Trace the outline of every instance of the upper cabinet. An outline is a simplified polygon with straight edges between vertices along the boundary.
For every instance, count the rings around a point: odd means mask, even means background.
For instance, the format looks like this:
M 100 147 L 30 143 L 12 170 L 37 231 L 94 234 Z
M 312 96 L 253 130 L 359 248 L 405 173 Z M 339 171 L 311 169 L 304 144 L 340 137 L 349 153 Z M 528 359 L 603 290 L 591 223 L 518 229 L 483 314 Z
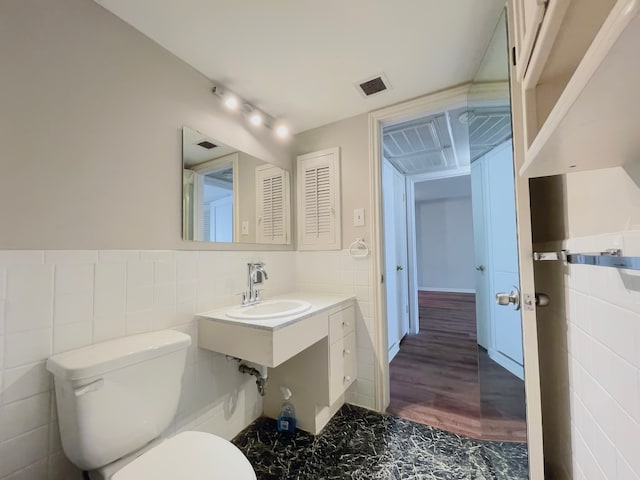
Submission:
M 340 153 L 339 148 L 334 148 L 299 156 L 297 160 L 297 210 L 298 250 L 335 250 L 341 248 L 340 161 Z
M 517 81 L 522 85 L 522 97 L 512 99 L 522 105 L 525 140 L 525 157 L 519 175 L 534 177 L 623 165 L 629 162 L 640 160 L 640 137 L 636 128 L 635 107 L 640 105 L 639 97 L 635 91 L 640 82 L 640 64 L 637 60 L 640 43 L 640 2 L 633 0 L 549 0 L 536 27 L 533 19 L 539 17 L 540 2 L 533 0 L 511 0 L 514 22 L 514 49 L 512 61 L 516 62 Z M 535 29 L 533 44 L 528 43 L 531 27 Z
M 539 28 L 543 20 L 548 0 L 515 0 L 513 3 L 515 24 L 514 29 L 516 37 L 517 49 L 515 53 L 516 65 L 516 72 L 519 80 L 522 81 L 532 52 L 536 41 Z
M 270 165 L 256 167 L 255 172 L 256 183 L 255 187 L 256 195 L 256 243 L 279 244 L 286 244 L 290 242 L 290 222 L 289 218 L 290 206 L 289 173 L 276 166 Z

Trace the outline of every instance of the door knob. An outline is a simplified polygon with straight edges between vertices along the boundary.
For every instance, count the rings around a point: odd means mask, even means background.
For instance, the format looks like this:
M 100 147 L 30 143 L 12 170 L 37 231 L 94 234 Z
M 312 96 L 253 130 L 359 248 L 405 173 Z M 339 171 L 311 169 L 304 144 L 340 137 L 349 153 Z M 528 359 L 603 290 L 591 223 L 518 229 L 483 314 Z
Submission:
M 547 294 L 541 293 L 536 293 L 535 296 L 536 305 L 540 307 L 544 307 L 548 306 L 550 302 L 550 298 Z
M 396 268 L 397 271 L 402 271 L 403 269 L 404 268 L 400 265 L 397 265 Z
M 520 310 L 520 292 L 517 286 L 514 286 L 510 293 L 500 292 L 496 294 L 496 303 L 503 306 L 507 305 L 512 304 L 515 310 Z
M 483 265 L 479 265 L 475 267 L 476 270 L 482 272 L 486 269 L 485 268 Z

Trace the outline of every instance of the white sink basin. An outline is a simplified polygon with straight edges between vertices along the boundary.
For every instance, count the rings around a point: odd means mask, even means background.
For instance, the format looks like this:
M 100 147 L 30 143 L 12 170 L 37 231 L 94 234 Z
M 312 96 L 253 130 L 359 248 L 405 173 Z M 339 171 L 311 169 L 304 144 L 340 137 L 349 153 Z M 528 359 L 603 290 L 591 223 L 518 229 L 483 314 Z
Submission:
M 238 307 L 225 313 L 232 319 L 258 320 L 269 319 L 297 314 L 304 312 L 311 308 L 311 304 L 307 301 L 290 299 L 281 299 L 262 302 L 255 305 L 244 307 Z

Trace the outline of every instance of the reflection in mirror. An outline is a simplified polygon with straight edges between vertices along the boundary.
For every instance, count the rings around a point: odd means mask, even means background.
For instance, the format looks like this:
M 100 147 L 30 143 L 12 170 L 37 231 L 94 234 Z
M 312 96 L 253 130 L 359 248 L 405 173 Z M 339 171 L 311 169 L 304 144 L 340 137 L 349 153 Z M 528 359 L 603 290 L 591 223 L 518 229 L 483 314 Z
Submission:
M 226 242 L 272 244 L 290 244 L 290 189 L 288 172 L 220 142 L 187 127 L 183 127 L 183 239 L 211 242 Z
M 495 304 L 495 294 L 500 291 L 509 293 L 519 284 L 510 108 L 509 99 L 506 23 L 503 15 L 497 26 L 475 80 L 464 99 L 457 96 L 446 109 L 442 107 L 403 119 L 395 119 L 382 126 L 381 178 L 386 311 L 390 388 L 389 412 L 408 419 L 489 443 L 505 478 L 523 480 L 528 478 L 527 433 L 520 311 Z M 407 275 L 404 265 L 416 270 Z M 415 301 L 415 308 L 408 309 L 408 303 Z
M 476 271 L 476 312 L 481 418 L 482 429 L 489 434 L 499 423 L 511 431 L 511 441 L 526 442 L 526 415 L 522 339 L 521 312 L 512 306 L 501 306 L 496 303 L 495 296 L 499 292 L 510 293 L 519 287 L 518 244 L 516 226 L 515 193 L 509 89 L 509 74 L 506 18 L 502 14 L 469 93 L 468 109 L 466 121 L 468 127 L 474 209 L 474 227 L 482 237 L 475 244 L 476 265 L 484 265 L 483 271 Z

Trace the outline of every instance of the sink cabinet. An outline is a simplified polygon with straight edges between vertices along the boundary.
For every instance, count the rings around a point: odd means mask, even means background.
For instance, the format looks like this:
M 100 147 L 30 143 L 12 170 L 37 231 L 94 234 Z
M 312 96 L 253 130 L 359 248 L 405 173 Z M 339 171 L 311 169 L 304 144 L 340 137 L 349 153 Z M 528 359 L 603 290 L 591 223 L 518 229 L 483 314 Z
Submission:
M 303 313 L 276 318 L 260 319 L 237 319 L 229 316 L 228 312 L 236 307 L 221 308 L 197 315 L 198 333 L 198 347 L 210 350 L 269 367 L 267 388 L 264 400 L 264 414 L 277 419 L 282 403 L 281 386 L 287 386 L 293 393 L 292 402 L 296 410 L 298 427 L 313 434 L 319 433 L 337 410 L 343 405 L 345 393 L 357 377 L 356 306 L 354 297 L 349 295 L 333 295 L 296 293 L 284 296 L 280 300 L 301 300 L 311 303 L 311 308 Z
M 264 411 L 267 416 L 277 419 L 282 403 L 281 386 L 286 386 L 293 392 L 292 402 L 296 410 L 298 427 L 313 434 L 318 434 L 334 414 L 344 404 L 344 395 L 347 389 L 355 380 L 357 376 L 355 314 L 354 302 L 331 308 L 325 315 L 325 323 L 329 334 L 313 345 L 294 356 L 274 369 L 270 369 L 267 391 L 264 401 Z
M 329 334 L 328 338 L 329 346 L 329 372 L 328 401 L 331 405 L 340 398 L 348 387 L 352 384 L 357 375 L 356 366 L 356 346 L 354 305 L 349 306 L 329 315 Z
M 199 347 L 246 360 L 270 367 L 275 367 L 321 339 L 327 337 L 328 333 L 327 314 L 321 312 L 279 329 L 269 329 L 257 328 L 252 324 L 240 322 L 221 322 L 202 317 L 198 317 L 198 343 Z

